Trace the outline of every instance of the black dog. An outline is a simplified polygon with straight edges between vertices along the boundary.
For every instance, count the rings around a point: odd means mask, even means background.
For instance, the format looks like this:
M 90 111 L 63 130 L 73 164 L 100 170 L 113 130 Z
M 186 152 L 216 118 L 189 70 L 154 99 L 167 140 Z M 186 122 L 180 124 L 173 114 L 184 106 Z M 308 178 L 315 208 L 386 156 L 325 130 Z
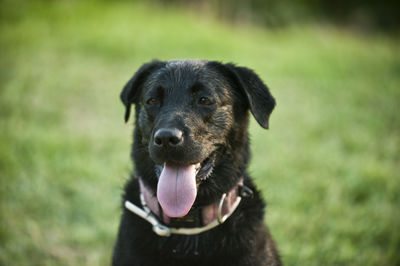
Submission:
M 263 128 L 268 128 L 269 117 L 276 103 L 268 89 L 254 72 L 247 68 L 211 61 L 189 60 L 177 60 L 168 62 L 154 61 L 143 65 L 123 89 L 121 98 L 126 108 L 125 120 L 129 120 L 131 104 L 135 104 L 135 125 L 132 155 L 136 173 L 130 179 L 125 188 L 123 213 L 113 257 L 113 265 L 156 266 L 166 265 L 177 266 L 182 265 L 235 266 L 281 265 L 277 249 L 264 223 L 264 203 L 246 171 L 250 155 L 247 129 L 249 121 L 248 109 Z

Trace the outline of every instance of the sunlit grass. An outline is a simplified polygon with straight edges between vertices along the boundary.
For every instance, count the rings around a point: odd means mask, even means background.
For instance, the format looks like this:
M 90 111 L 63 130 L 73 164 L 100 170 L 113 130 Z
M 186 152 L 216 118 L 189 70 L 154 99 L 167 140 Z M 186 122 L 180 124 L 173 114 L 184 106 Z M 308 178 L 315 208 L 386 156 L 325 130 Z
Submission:
M 398 40 L 383 36 L 361 36 L 348 31 L 310 25 L 271 31 L 245 26 L 223 25 L 206 16 L 198 16 L 173 8 L 166 9 L 125 2 L 63 1 L 49 2 L 2 1 L 0 8 L 0 214 L 0 265 L 109 265 L 119 219 L 121 189 L 132 168 L 129 158 L 132 124 L 123 124 L 123 109 L 118 97 L 123 84 L 143 62 L 153 59 L 200 58 L 230 61 L 253 68 L 266 82 L 279 103 L 271 118 L 270 131 L 262 130 L 254 121 L 251 125 L 253 158 L 250 171 L 269 202 L 267 220 L 280 249 L 284 263 L 288 265 L 395 265 L 400 263 L 398 248 L 400 244 L 400 173 L 400 118 L 398 104 L 400 97 L 400 57 Z

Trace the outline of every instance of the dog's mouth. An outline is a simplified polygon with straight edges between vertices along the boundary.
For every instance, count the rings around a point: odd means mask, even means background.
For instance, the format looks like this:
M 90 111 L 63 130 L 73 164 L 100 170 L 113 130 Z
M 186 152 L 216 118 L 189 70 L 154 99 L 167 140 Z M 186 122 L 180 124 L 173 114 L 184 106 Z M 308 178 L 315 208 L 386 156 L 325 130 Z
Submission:
M 197 187 L 206 180 L 207 180 L 212 173 L 213 172 L 215 156 L 216 155 L 212 154 L 200 163 L 194 164 L 195 168 L 196 181 L 196 185 Z M 160 178 L 160 176 L 166 164 L 170 165 L 183 166 L 185 165 L 173 162 L 166 162 L 168 163 L 164 163 L 164 165 L 156 165 L 155 170 L 157 177 Z
M 214 165 L 214 156 L 210 156 L 200 163 L 190 164 L 181 164 L 173 162 L 167 162 L 162 166 L 158 165 L 156 168 L 156 172 L 159 178 L 157 189 L 157 198 L 165 214 L 171 217 L 183 217 L 189 212 L 195 201 L 197 194 L 197 187 L 211 175 Z

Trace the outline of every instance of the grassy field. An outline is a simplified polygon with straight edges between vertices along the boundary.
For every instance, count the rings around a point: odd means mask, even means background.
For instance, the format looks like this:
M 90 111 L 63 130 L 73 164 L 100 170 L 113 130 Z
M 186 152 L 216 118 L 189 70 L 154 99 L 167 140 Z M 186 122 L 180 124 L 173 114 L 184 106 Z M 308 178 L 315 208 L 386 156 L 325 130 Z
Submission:
M 129 157 L 133 123 L 123 123 L 124 109 L 118 98 L 122 86 L 141 64 L 152 59 L 199 58 L 230 61 L 253 68 L 268 84 L 279 103 L 271 118 L 270 131 L 262 130 L 253 120 L 251 128 L 253 154 L 251 172 L 269 204 L 266 219 L 277 242 L 285 265 L 400 265 L 400 39 L 381 35 L 361 35 L 348 30 L 312 25 L 292 27 L 272 31 L 249 26 L 219 23 L 210 17 L 191 14 L 183 10 L 158 8 L 118 1 L 97 2 L 61 1 L 0 1 L 0 265 L 109 265 L 121 211 L 120 206 L 121 189 L 132 168 Z

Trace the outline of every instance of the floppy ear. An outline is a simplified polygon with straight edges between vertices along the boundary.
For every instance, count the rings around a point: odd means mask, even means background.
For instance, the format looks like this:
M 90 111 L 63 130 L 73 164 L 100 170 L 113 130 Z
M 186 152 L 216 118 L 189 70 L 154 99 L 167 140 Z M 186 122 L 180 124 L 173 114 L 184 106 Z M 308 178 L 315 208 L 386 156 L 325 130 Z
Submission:
M 154 61 L 147 63 L 140 67 L 140 68 L 133 76 L 124 87 L 120 95 L 120 97 L 126 109 L 125 114 L 125 121 L 126 123 L 129 119 L 131 107 L 131 104 L 136 104 L 138 100 L 140 93 L 140 89 L 143 84 L 150 74 L 160 67 L 164 65 L 164 63 L 155 59 Z
M 274 108 L 276 103 L 274 97 L 270 93 L 268 88 L 259 77 L 255 72 L 250 69 L 243 67 L 238 67 L 233 64 L 229 63 L 224 65 L 230 71 L 229 75 L 233 80 L 244 92 L 247 97 L 250 109 L 257 122 L 264 128 L 268 129 L 269 125 L 269 118 Z

